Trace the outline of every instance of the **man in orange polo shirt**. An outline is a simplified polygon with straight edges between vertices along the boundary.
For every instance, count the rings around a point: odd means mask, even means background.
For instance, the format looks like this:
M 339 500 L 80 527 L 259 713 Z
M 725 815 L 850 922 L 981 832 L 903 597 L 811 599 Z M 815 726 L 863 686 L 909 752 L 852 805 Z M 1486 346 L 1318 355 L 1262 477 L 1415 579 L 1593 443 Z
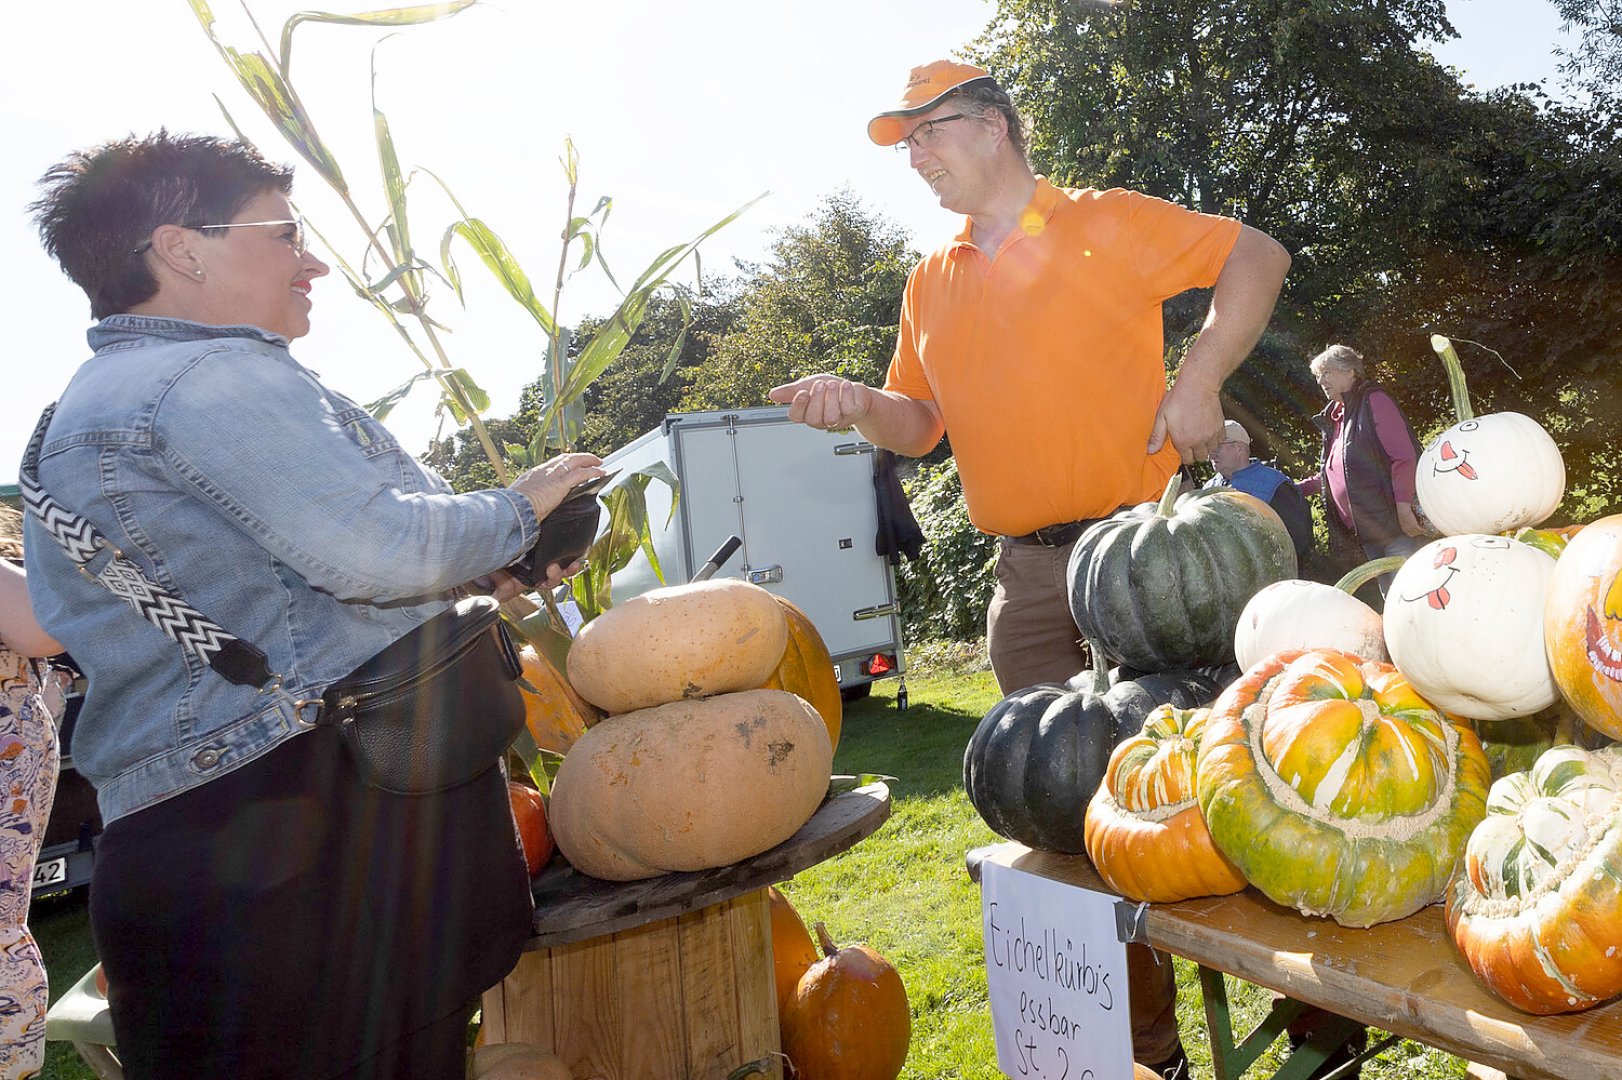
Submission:
M 1256 343 L 1269 318 L 1291 258 L 1275 240 L 1232 219 L 1198 214 L 1159 199 L 1124 190 L 1060 189 L 1034 174 L 1026 160 L 1022 124 L 1006 93 L 980 67 L 938 60 L 914 69 L 898 105 L 874 118 L 867 129 L 874 143 L 901 148 L 944 208 L 966 215 L 963 231 L 919 263 L 907 281 L 896 350 L 883 390 L 822 374 L 772 389 L 772 400 L 789 404 L 789 418 L 821 429 L 855 428 L 872 443 L 911 456 L 926 454 L 949 430 L 971 520 L 981 530 L 1001 537 L 996 590 L 988 612 L 988 649 L 1002 691 L 1072 677 L 1085 663 L 1066 595 L 1066 565 L 1075 540 L 1087 524 L 1127 505 L 1158 497 L 1180 462 L 1206 461 L 1222 439 L 1224 417 L 1218 390 Z M 1129 948 L 1135 1057 L 1172 1075 L 1186 1065 L 1177 1037 L 1170 961 L 1139 945 Z M 1169 392 L 1165 384 L 1161 303 L 1185 290 L 1215 286 L 1209 314 Z

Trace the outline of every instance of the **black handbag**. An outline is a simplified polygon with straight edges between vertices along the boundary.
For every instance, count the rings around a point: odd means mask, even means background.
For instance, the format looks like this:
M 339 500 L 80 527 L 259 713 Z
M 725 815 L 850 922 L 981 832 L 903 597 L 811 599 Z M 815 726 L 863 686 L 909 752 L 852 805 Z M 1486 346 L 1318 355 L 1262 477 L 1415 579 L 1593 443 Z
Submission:
M 389 792 L 418 795 L 444 791 L 473 779 L 493 768 L 524 726 L 525 706 L 516 681 L 521 671 L 517 652 L 500 618 L 499 604 L 487 596 L 465 598 L 382 650 L 324 691 L 316 723 L 335 726 L 367 783 Z
M 521 670 L 517 653 L 500 619 L 499 604 L 489 596 L 462 598 L 450 609 L 425 621 L 329 687 L 321 698 L 295 702 L 302 723 L 335 726 L 365 780 L 374 787 L 398 794 L 421 795 L 447 790 L 477 778 L 495 766 L 524 725 L 525 706 L 516 682 Z M 137 613 L 229 682 L 270 692 L 280 687 L 281 677 L 270 670 L 265 652 L 228 632 L 151 578 L 103 537 L 92 523 L 55 501 L 38 482 L 38 457 L 55 404 L 46 408 L 25 451 L 18 478 L 25 503 L 80 570 L 129 604 Z

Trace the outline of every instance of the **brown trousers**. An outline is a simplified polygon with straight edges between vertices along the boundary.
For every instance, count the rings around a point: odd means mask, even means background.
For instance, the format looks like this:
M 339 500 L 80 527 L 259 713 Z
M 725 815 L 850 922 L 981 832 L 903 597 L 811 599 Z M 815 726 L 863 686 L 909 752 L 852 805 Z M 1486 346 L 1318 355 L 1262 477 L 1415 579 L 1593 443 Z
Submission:
M 1069 606 L 1066 569 L 1074 543 L 1060 547 L 1015 544 L 1003 538 L 996 568 L 997 585 L 987 615 L 988 651 L 995 676 L 1004 695 L 1041 682 L 1063 682 L 1083 669 L 1085 656 Z M 1171 957 L 1140 944 L 1126 947 L 1134 1058 L 1143 1063 L 1157 1064 L 1171 1057 L 1178 1044 L 1175 1008 L 1176 990 Z

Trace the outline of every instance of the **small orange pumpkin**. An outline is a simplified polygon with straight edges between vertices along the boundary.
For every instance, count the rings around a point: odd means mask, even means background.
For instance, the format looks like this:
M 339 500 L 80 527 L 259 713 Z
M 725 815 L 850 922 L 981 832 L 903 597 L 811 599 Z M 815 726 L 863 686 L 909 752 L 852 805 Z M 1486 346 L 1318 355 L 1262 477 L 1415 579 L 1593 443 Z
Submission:
M 789 635 L 783 658 L 761 688 L 783 690 L 798 695 L 812 705 L 824 720 L 832 746 L 837 750 L 842 724 L 842 698 L 830 651 L 808 616 L 792 602 L 774 594 L 788 621 Z
M 1186 710 L 1163 704 L 1148 715 L 1139 734 L 1123 741 L 1112 752 L 1103 781 L 1086 810 L 1085 845 L 1104 882 L 1123 897 L 1157 903 L 1238 892 L 1247 885 L 1242 871 L 1217 849 L 1207 828 L 1197 800 L 1196 763 L 1209 709 Z
M 530 877 L 537 876 L 552 856 L 555 845 L 548 826 L 544 801 L 537 789 L 509 780 L 508 785 L 509 798 Z
M 900 1074 L 911 1041 L 910 1011 L 903 983 L 895 968 L 873 949 L 860 945 L 838 949 L 820 921 L 815 930 L 826 956 L 811 967 L 801 979 L 782 1022 L 783 1049 L 801 1080 L 892 1080 Z
M 558 668 L 531 646 L 525 646 L 519 653 L 523 680 L 520 687 L 525 706 L 527 729 L 539 748 L 564 754 L 601 715 L 574 691 Z
M 802 919 L 786 897 L 774 887 L 768 887 L 771 919 L 771 935 L 779 1019 L 783 1017 L 800 979 L 818 959 L 818 952 Z

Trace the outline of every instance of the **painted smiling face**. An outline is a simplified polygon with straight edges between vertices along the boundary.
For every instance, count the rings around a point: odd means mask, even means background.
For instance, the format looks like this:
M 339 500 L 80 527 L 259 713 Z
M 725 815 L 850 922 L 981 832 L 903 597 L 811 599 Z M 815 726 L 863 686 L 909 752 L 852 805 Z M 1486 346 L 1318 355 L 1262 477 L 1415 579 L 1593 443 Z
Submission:
M 1410 557 L 1393 578 L 1384 615 L 1386 642 L 1393 661 L 1428 702 L 1458 715 L 1479 720 L 1497 720 L 1530 715 L 1554 703 L 1559 695 L 1542 645 L 1545 596 L 1556 562 L 1545 552 L 1503 536 L 1472 534 L 1435 540 Z
M 1551 514 L 1563 496 L 1566 481 L 1563 461 L 1555 442 L 1536 421 L 1519 413 L 1505 412 L 1475 418 L 1450 426 L 1421 454 L 1416 471 L 1417 499 L 1432 522 L 1445 534 L 1506 532 L 1541 522 Z
M 1614 738 L 1622 738 L 1622 516 L 1612 516 L 1590 525 L 1574 536 L 1560 557 L 1551 584 L 1545 615 L 1545 637 L 1551 665 L 1560 690 L 1586 723 Z

